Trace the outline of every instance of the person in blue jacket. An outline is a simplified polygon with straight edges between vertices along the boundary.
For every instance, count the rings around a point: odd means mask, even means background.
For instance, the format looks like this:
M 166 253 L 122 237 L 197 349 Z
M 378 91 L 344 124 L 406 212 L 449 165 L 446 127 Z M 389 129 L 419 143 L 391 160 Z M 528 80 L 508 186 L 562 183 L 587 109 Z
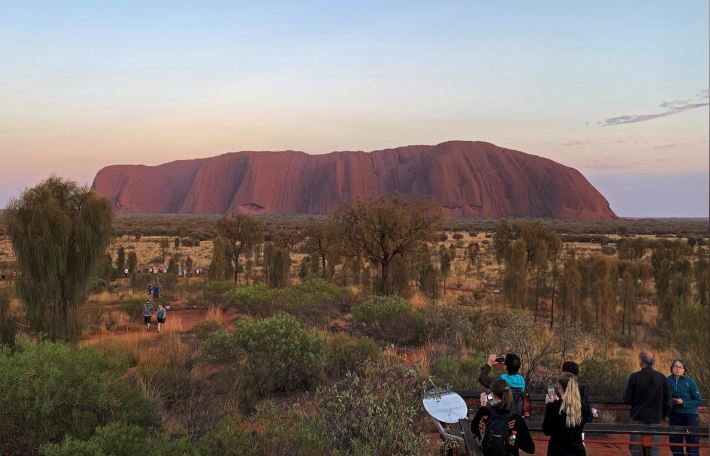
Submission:
M 698 407 L 702 401 L 702 397 L 696 384 L 687 374 L 687 365 L 680 359 L 675 359 L 671 365 L 671 374 L 668 378 L 672 401 L 672 407 L 669 419 L 669 425 L 690 426 L 698 426 Z M 681 446 L 671 446 L 671 451 L 674 456 L 679 455 L 699 455 L 699 447 L 691 447 L 685 448 Z M 683 443 L 683 439 L 688 444 L 699 444 L 699 436 L 670 435 L 669 438 L 670 443 Z

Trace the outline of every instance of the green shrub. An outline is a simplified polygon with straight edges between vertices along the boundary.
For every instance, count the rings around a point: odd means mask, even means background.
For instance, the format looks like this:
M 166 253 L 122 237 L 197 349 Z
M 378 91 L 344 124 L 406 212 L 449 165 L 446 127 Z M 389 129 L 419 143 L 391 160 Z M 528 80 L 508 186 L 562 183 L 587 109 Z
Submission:
M 450 356 L 445 356 L 435 359 L 431 366 L 432 373 L 438 384 L 460 390 L 470 390 L 478 388 L 478 368 L 472 360 L 468 359 L 461 360 Z
M 379 340 L 401 344 L 415 344 L 423 341 L 426 334 L 426 322 L 421 312 L 413 310 L 410 302 L 400 297 L 392 297 L 374 296 L 359 304 L 354 305 L 352 309 L 353 319 L 364 327 L 364 332 Z
M 413 425 L 415 418 L 421 414 L 421 397 L 425 389 L 424 383 L 418 379 L 416 372 L 400 368 L 395 368 L 376 372 L 369 376 L 360 376 L 356 374 L 348 374 L 345 380 L 318 392 L 317 397 L 322 418 L 327 425 L 323 430 L 324 434 L 333 441 L 337 449 L 347 454 L 408 455 L 427 454 L 429 436 Z
M 334 455 L 338 454 L 334 444 L 324 434 L 323 430 L 326 426 L 321 416 L 308 416 L 297 403 L 290 407 L 286 412 L 278 410 L 271 404 L 267 404 L 259 408 L 255 421 L 255 425 L 264 431 L 259 435 L 259 441 L 258 445 L 261 452 L 266 455 L 279 455 L 300 456 L 323 455 Z
M 224 294 L 230 305 L 234 307 L 238 312 L 262 318 L 281 313 L 288 313 L 297 317 L 302 323 L 311 324 L 324 324 L 336 311 L 349 308 L 350 295 L 346 289 L 317 278 L 310 278 L 299 284 L 285 288 L 269 288 L 264 284 L 253 286 L 232 288 Z
M 245 321 L 237 326 L 234 337 L 236 346 L 244 356 L 244 360 L 241 371 L 241 380 L 247 382 L 260 395 L 278 391 L 287 391 L 308 388 L 316 384 L 320 377 L 322 367 L 323 337 L 316 332 L 303 329 L 293 316 L 281 314 L 261 320 Z
M 200 346 L 201 356 L 202 359 L 208 362 L 225 362 L 234 359 L 235 353 L 235 345 L 233 337 L 228 331 L 220 328 L 210 333 Z
M 196 384 L 190 373 L 185 367 L 179 363 L 170 363 L 149 362 L 139 364 L 136 369 L 136 374 L 141 386 L 147 393 L 151 397 L 156 399 L 168 409 L 176 409 L 181 412 L 188 407 L 190 399 L 195 392 Z
M 474 349 L 474 351 L 483 351 L 487 343 L 490 330 L 484 314 L 477 312 L 470 308 L 459 306 L 448 307 L 442 306 L 426 306 L 422 310 L 425 317 L 427 328 L 427 334 L 430 339 L 444 341 L 448 344 L 458 343 Z
M 131 321 L 138 321 L 142 320 L 143 315 L 142 310 L 143 306 L 146 301 L 146 297 L 125 297 L 119 302 L 119 306 L 121 310 L 127 315 L 128 315 Z
M 234 288 L 236 289 L 234 282 L 230 280 L 226 280 L 224 281 L 209 281 L 204 285 L 203 292 L 203 299 L 208 306 L 225 306 L 230 300 L 226 297 L 226 293 Z
M 623 394 L 624 390 L 629 378 L 631 371 L 623 360 L 619 359 L 607 359 L 601 360 L 589 359 L 582 362 L 580 366 L 580 381 L 587 385 L 588 394 L 592 396 L 616 397 L 620 398 Z
M 130 277 L 130 285 L 133 290 L 146 292 L 148 285 L 153 283 L 154 279 L 153 275 L 148 273 L 133 273 Z
M 212 333 L 222 328 L 222 327 L 217 321 L 204 319 L 197 322 L 190 331 L 195 335 L 198 340 L 204 340 Z
M 222 455 L 227 456 L 260 455 L 264 453 L 258 449 L 255 439 L 247 435 L 237 423 L 226 421 L 219 424 L 196 444 L 198 454 L 201 456 Z
M 22 339 L 15 354 L 10 355 L 8 351 L 0 352 L 0 419 L 0 439 L 10 448 L 37 448 L 44 443 L 58 441 L 66 435 L 83 440 L 91 436 L 97 426 L 105 425 L 118 416 L 127 423 L 149 426 L 154 417 L 144 398 L 135 390 L 127 390 L 124 382 L 117 380 L 125 370 L 125 365 L 92 348 L 76 348 L 54 343 L 41 343 L 34 345 Z M 132 412 L 123 400 L 136 407 Z
M 380 355 L 381 349 L 375 342 L 368 338 L 359 338 L 340 333 L 336 335 L 327 342 L 325 349 L 324 362 L 326 374 L 335 379 L 342 378 L 347 372 L 356 372 L 369 361 L 377 359 Z
M 61 444 L 49 444 L 42 446 L 40 451 L 43 456 L 132 456 L 141 454 L 146 455 L 157 455 L 165 439 L 156 433 L 149 432 L 137 426 L 123 423 L 112 423 L 107 426 L 97 428 L 95 433 L 90 439 L 83 441 L 68 436 Z

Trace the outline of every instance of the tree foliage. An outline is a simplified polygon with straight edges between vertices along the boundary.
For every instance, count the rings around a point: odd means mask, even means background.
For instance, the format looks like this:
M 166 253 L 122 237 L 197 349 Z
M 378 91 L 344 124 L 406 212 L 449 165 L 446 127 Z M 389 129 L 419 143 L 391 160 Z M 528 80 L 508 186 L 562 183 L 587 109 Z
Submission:
M 237 284 L 240 269 L 239 262 L 240 256 L 247 252 L 248 250 L 261 243 L 263 239 L 263 230 L 261 222 L 247 214 L 235 214 L 235 215 L 224 217 L 217 222 L 217 231 L 220 237 L 226 240 L 226 251 L 229 256 L 234 269 L 234 280 Z
M 380 266 L 380 280 L 377 288 L 384 294 L 393 294 L 394 290 L 390 268 L 394 258 L 415 251 L 420 243 L 431 240 L 439 229 L 442 218 L 441 208 L 430 200 L 414 200 L 396 196 L 382 196 L 377 199 L 368 201 L 358 201 L 342 204 L 335 213 L 334 218 L 342 236 L 347 242 L 359 250 L 368 261 Z
M 84 302 L 92 274 L 103 257 L 111 236 L 113 214 L 110 202 L 106 199 L 97 196 L 85 187 L 80 187 L 73 182 L 53 176 L 35 187 L 25 190 L 19 198 L 11 201 L 4 216 L 19 268 L 17 290 L 26 307 L 28 321 L 33 330 L 46 333 L 51 339 L 75 339 L 79 334 L 79 306 Z

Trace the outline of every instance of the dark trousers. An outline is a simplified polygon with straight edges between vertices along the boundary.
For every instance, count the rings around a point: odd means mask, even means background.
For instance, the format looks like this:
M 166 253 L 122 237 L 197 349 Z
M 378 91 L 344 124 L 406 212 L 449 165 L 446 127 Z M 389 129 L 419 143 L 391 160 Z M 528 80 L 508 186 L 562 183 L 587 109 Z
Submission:
M 669 419 L 669 425 L 688 426 L 698 426 L 698 414 L 691 414 L 671 413 Z M 672 435 L 668 437 L 670 443 L 684 443 L 684 439 L 686 444 L 699 444 L 699 436 L 676 435 Z M 689 455 L 699 455 L 699 447 L 692 447 L 686 448 L 682 446 L 671 446 L 671 451 L 674 456 Z

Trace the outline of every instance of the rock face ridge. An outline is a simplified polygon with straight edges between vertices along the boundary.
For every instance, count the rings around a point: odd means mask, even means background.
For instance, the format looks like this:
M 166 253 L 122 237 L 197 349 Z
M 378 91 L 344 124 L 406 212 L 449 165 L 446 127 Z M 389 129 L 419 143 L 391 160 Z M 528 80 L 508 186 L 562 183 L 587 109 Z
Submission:
M 372 198 L 384 193 L 397 193 L 420 197 L 430 196 L 441 205 L 446 216 L 505 217 L 543 217 L 591 220 L 616 218 L 607 201 L 577 170 L 541 157 L 499 147 L 485 142 L 451 141 L 432 146 L 418 145 L 368 152 L 335 152 L 323 155 L 311 155 L 295 151 L 271 152 L 235 152 L 209 158 L 176 161 L 155 166 L 135 165 L 112 165 L 99 170 L 91 188 L 109 199 L 118 211 L 143 213 L 245 213 L 326 214 L 337 208 L 341 201 Z

